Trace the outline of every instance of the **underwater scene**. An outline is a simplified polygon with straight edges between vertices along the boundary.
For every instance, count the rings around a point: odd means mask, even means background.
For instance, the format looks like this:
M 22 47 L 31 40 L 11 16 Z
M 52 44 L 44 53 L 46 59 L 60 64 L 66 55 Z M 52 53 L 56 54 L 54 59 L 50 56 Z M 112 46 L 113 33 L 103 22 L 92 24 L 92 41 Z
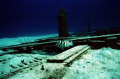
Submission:
M 120 79 L 120 13 L 119 6 L 120 0 L 0 0 L 0 79 Z

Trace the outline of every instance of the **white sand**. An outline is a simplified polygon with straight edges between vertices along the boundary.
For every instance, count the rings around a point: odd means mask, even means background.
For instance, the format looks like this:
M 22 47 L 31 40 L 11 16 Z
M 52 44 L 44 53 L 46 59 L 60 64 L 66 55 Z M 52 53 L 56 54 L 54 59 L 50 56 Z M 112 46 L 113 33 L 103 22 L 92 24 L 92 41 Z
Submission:
M 37 60 L 45 58 L 46 57 L 50 57 L 46 55 L 46 56 L 41 55 L 37 54 L 8 54 L 0 56 L 0 75 L 6 74 L 13 71 L 18 70 L 16 69 L 22 68 L 20 66 L 24 67 L 26 63 L 28 66 L 30 63 L 31 62 L 36 62 L 33 60 L 36 60 L 35 58 L 39 59 Z M 49 35 L 38 36 L 32 37 L 24 37 L 10 38 L 4 38 L 0 39 L 0 47 L 8 46 L 13 45 L 21 44 L 22 43 L 18 41 L 22 40 L 23 43 L 25 43 L 27 39 L 28 42 L 31 42 L 37 39 L 40 39 L 50 37 L 58 36 L 58 34 L 51 34 Z M 0 50 L 0 54 L 1 53 L 4 51 Z M 23 60 L 24 60 L 24 63 L 20 62 Z
M 96 50 L 92 50 L 88 53 L 82 56 L 82 58 L 78 59 L 80 60 L 74 62 L 72 66 L 70 67 L 69 68 L 66 74 L 63 78 L 64 79 L 120 79 L 120 50 L 116 50 L 109 48 L 101 48 L 103 49 Z M 9 72 L 14 69 L 10 65 L 14 66 L 15 67 L 19 68 L 18 64 L 19 65 L 24 64 L 20 62 L 22 61 L 20 60 L 24 60 L 26 62 L 24 63 L 31 64 L 28 62 L 33 61 L 34 61 L 35 57 L 39 58 L 41 56 L 39 55 L 26 55 L 24 54 L 20 56 L 12 55 L 8 54 L 6 55 L 0 56 L 0 60 L 4 60 L 4 62 L 0 62 L 0 75 Z M 19 38 L 22 38 L 20 37 L 16 38 L 6 38 L 0 39 L 0 47 L 12 45 L 21 44 L 18 41 Z M 28 39 L 31 41 L 34 41 L 35 39 L 42 38 L 57 36 L 57 34 L 51 34 L 53 35 L 48 35 L 33 37 L 22 37 Z M 27 74 L 23 77 L 27 79 L 28 79 L 32 78 L 30 79 L 35 79 L 34 76 L 34 74 L 28 74 L 27 76 Z M 18 74 L 18 78 L 16 74 L 16 77 L 14 78 L 18 79 L 19 75 Z M 2 52 L 1 49 L 0 52 Z M 29 76 L 32 75 L 32 77 Z M 27 77 L 29 78 L 26 78 Z
M 109 48 L 104 48 L 102 49 L 96 50 L 92 50 L 88 53 L 82 56 L 82 58 L 81 58 L 77 61 L 75 61 L 71 67 L 70 66 L 66 74 L 63 78 L 64 79 L 120 79 L 120 50 L 116 50 Z
M 36 36 L 30 37 L 25 36 L 27 37 L 23 37 L 11 38 L 4 38 L 0 39 L 0 47 L 12 45 L 14 45 L 27 42 L 31 42 L 37 39 L 40 39 L 50 37 L 58 36 L 58 34 L 51 34 L 49 35 Z

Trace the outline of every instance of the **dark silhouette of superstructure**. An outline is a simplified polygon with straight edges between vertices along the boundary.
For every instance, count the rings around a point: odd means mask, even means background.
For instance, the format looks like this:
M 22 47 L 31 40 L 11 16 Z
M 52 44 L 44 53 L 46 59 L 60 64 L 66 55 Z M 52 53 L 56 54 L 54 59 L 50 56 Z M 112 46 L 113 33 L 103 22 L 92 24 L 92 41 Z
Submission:
M 63 8 L 59 11 L 58 16 L 57 20 L 58 19 L 59 33 L 59 37 L 65 37 L 69 36 L 68 30 L 67 23 L 66 13 L 64 8 Z

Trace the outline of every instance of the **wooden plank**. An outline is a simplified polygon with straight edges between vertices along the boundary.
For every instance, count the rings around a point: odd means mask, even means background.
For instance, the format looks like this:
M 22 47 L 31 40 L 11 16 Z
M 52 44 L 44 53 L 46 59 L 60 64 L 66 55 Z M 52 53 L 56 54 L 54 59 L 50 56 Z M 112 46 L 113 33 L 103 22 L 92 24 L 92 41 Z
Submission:
M 117 43 L 120 47 L 120 42 L 118 43 Z
M 18 50 L 10 50 L 6 51 L 0 52 L 0 56 L 3 55 L 13 53 L 18 52 Z
M 93 42 L 100 43 L 98 42 L 102 43 L 105 43 L 107 41 L 97 40 L 92 40 L 89 42 Z
M 52 58 L 47 59 L 48 62 L 62 62 L 71 56 L 75 54 L 79 51 L 84 49 L 84 48 L 88 46 L 86 45 L 78 45 L 80 46 L 76 46 L 72 48 L 61 53 L 57 55 L 52 57 Z
M 116 33 L 118 34 L 112 34 L 104 35 L 96 36 L 84 37 L 58 37 L 60 38 L 64 38 L 62 39 L 66 38 L 70 38 L 72 40 L 81 40 L 86 39 L 99 38 L 104 38 L 105 36 L 105 38 L 109 37 L 120 36 L 120 33 Z M 55 39 L 55 38 L 54 37 L 54 39 Z
M 59 41 L 53 41 L 51 42 L 46 42 L 40 43 L 36 43 L 24 44 L 17 45 L 11 46 L 1 47 L 0 50 L 4 49 L 8 49 L 7 48 L 9 49 L 11 48 L 24 47 L 37 45 L 42 45 L 47 44 L 47 45 L 56 43 L 57 42 Z
M 87 37 L 89 36 L 83 37 L 54 37 L 50 39 L 52 40 L 53 38 L 53 40 L 57 39 L 58 40 L 62 40 L 60 39 L 65 40 L 63 39 L 68 40 L 82 40 L 86 39 L 99 38 L 104 38 L 105 36 L 105 38 L 109 37 L 120 36 L 120 33 L 116 33 L 118 34 L 111 34 L 105 35 L 93 36 Z M 48 39 L 49 39 L 49 38 L 48 37 Z
M 70 63 L 74 60 L 79 56 L 81 56 L 79 55 L 90 49 L 92 47 L 88 46 L 82 50 L 78 51 L 78 53 L 77 53 L 64 61 L 63 63 L 69 64 Z

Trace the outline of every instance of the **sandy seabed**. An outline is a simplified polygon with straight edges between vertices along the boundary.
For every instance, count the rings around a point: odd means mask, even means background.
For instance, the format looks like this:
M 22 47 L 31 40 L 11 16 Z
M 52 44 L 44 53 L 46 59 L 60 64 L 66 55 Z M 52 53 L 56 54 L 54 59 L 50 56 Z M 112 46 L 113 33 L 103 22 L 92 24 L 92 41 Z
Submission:
M 82 55 L 80 59 L 74 62 L 71 67 L 69 67 L 66 74 L 63 78 L 64 79 L 120 79 L 120 50 L 118 50 L 112 49 L 108 47 L 109 48 L 103 48 L 96 50 L 90 50 L 89 53 Z
M 109 48 L 103 48 L 96 50 L 90 50 L 89 53 L 87 53 L 81 56 L 78 60 L 74 61 L 72 65 L 71 66 L 67 68 L 67 72 L 66 73 L 63 77 L 62 79 L 120 79 L 120 50 L 114 49 L 112 49 L 108 47 Z M 36 71 L 38 67 L 39 70 L 42 66 L 41 63 L 44 64 L 44 59 L 51 57 L 52 56 L 46 55 L 34 54 L 8 54 L 0 56 L 0 75 L 2 75 L 13 71 L 18 69 L 22 67 L 29 67 L 29 69 L 24 69 L 22 73 L 18 73 L 15 75 L 9 78 L 10 79 L 40 79 L 43 74 L 42 73 L 42 72 L 37 73 L 38 72 L 33 71 L 35 67 Z M 12 45 L 20 44 L 19 39 L 21 39 L 21 37 L 17 37 L 19 38 L 6 38 L 0 39 L 0 47 Z M 45 38 L 55 36 L 57 36 L 57 34 L 51 34 L 53 35 L 49 35 L 34 37 L 24 37 L 22 38 L 26 38 L 32 41 L 34 41 L 36 39 Z M 0 53 L 2 53 L 2 50 L 0 50 Z M 39 74 L 40 75 L 36 75 L 36 73 Z M 34 62 L 34 65 L 31 64 Z M 38 62 L 39 61 L 41 62 Z

